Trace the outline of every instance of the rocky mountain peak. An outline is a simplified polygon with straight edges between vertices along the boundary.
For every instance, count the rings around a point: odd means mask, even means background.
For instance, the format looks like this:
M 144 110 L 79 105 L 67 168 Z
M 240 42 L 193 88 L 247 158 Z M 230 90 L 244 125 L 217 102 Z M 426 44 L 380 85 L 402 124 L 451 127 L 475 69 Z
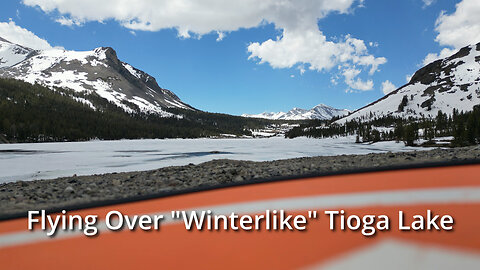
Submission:
M 108 61 L 111 65 L 115 67 L 117 66 L 121 66 L 121 62 L 118 58 L 116 51 L 113 48 L 109 47 L 97 47 L 99 48 L 95 48 L 93 51 L 98 58 Z
M 462 48 L 457 52 L 451 56 L 446 58 L 437 60 L 433 62 L 418 70 L 412 77 L 409 84 L 414 84 L 418 82 L 426 85 L 432 83 L 436 80 L 441 77 L 443 71 L 447 76 L 451 75 L 453 70 L 460 65 L 466 63 L 459 59 L 463 58 L 471 54 L 473 50 L 479 51 L 480 46 L 480 42 L 475 45 L 470 46 L 466 46 Z M 458 59 L 460 61 L 454 61 Z
M 120 60 L 112 47 L 100 47 L 90 51 L 71 51 L 59 49 L 54 49 L 42 51 L 37 51 L 27 48 L 22 51 L 22 46 L 4 41 L 0 45 L 0 77 L 5 77 L 18 79 L 33 83 L 39 83 L 49 87 L 59 87 L 68 88 L 78 92 L 95 93 L 130 113 L 138 111 L 159 114 L 165 116 L 172 116 L 163 109 L 172 108 L 193 109 L 192 107 L 184 103 L 172 92 L 159 86 L 154 77 Z

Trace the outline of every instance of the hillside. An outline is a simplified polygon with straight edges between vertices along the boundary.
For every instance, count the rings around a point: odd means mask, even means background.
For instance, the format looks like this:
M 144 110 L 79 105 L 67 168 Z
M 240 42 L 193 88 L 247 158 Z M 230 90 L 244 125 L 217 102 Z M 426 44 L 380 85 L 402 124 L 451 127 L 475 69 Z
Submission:
M 21 46 L 0 38 L 0 73 L 0 77 L 17 79 L 32 83 L 37 83 L 51 88 L 60 87 L 88 95 L 93 93 L 111 102 L 123 110 L 130 113 L 136 112 L 153 113 L 166 117 L 173 116 L 165 109 L 178 108 L 189 110 L 195 110 L 189 105 L 184 103 L 172 92 L 159 86 L 154 77 L 118 59 L 115 50 L 109 47 L 100 47 L 90 51 L 69 51 L 61 49 L 35 50 Z
M 316 122 L 302 124 L 286 133 L 286 137 L 291 138 L 303 136 L 320 138 L 338 136 L 356 136 L 358 143 L 391 140 L 402 141 L 411 146 L 420 144 L 430 146 L 437 144 L 436 137 L 443 146 L 458 146 L 471 145 L 480 143 L 480 42 L 479 44 L 464 47 L 456 53 L 449 57 L 435 61 L 420 69 L 414 74 L 409 83 L 403 86 L 374 102 L 338 120 L 328 123 Z
M 35 142 L 58 141 L 75 141 L 95 139 L 180 138 L 190 138 L 216 136 L 222 134 L 251 135 L 249 130 L 263 127 L 272 121 L 219 114 L 215 114 L 178 108 L 168 113 L 172 115 L 180 115 L 180 117 L 163 117 L 159 114 L 138 112 L 132 114 L 123 110 L 94 92 L 88 93 L 59 88 L 52 89 L 36 84 L 32 84 L 13 79 L 0 79 L 0 142 Z
M 420 69 L 414 74 L 409 83 L 401 87 L 378 100 L 368 105 L 337 121 L 336 123 L 342 124 L 348 121 L 357 120 L 366 121 L 387 116 L 392 117 L 398 117 L 406 119 L 410 117 L 417 118 L 425 117 L 430 118 L 436 117 L 440 111 L 448 115 L 452 115 L 454 109 L 460 111 L 472 111 L 474 106 L 480 104 L 480 42 L 478 44 L 464 47 L 456 53 L 449 57 L 435 61 Z

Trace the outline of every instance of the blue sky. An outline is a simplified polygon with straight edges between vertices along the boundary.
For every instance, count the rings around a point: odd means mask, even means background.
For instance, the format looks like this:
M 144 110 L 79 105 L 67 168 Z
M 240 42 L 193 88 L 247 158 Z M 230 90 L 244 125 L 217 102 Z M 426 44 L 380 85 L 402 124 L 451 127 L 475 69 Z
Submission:
M 383 96 L 382 85 L 387 80 L 397 87 L 406 83 L 406 77 L 420 68 L 427 54 L 456 49 L 460 45 L 437 38 L 443 30 L 436 21 L 443 14 L 454 16 L 458 1 L 448 0 L 439 1 L 413 0 L 376 0 L 354 1 L 342 0 L 346 6 L 334 7 L 333 11 L 322 9 L 312 15 L 309 7 L 314 1 L 304 1 L 307 8 L 289 9 L 279 14 L 240 7 L 245 16 L 232 17 L 230 22 L 228 15 L 210 21 L 208 16 L 215 16 L 214 12 L 201 18 L 200 22 L 181 17 L 191 16 L 180 12 L 171 16 L 172 28 L 164 21 L 149 20 L 148 11 L 139 11 L 126 21 L 122 12 L 92 15 L 76 6 L 63 6 L 65 1 L 24 0 L 3 2 L 0 12 L 0 22 L 13 22 L 17 26 L 27 29 L 53 46 L 61 46 L 69 50 L 90 50 L 104 45 L 115 48 L 120 59 L 154 76 L 161 87 L 172 90 L 184 101 L 201 110 L 233 114 L 256 113 L 267 111 L 285 111 L 294 107 L 309 108 L 321 103 L 340 108 L 356 109 Z M 359 54 L 376 60 L 380 63 L 373 73 L 371 65 L 352 60 L 356 54 L 349 55 L 349 60 L 336 60 L 328 61 L 318 60 L 317 53 L 329 56 L 327 43 L 325 50 L 310 42 L 307 33 L 313 33 L 313 39 L 324 37 L 343 50 L 349 39 L 363 43 L 365 47 Z M 294 20 L 309 16 L 317 20 L 316 30 L 309 26 L 298 26 Z M 276 43 L 283 39 L 287 43 L 287 34 L 291 42 L 287 44 L 263 44 L 270 39 Z M 351 77 L 350 85 L 347 81 L 347 71 L 358 70 L 359 74 Z M 222 32 L 225 36 L 218 42 L 218 32 Z M 259 46 L 255 47 L 248 46 L 256 41 Z M 185 25 L 189 27 L 186 35 L 183 29 Z M 263 19 L 259 24 L 253 17 Z

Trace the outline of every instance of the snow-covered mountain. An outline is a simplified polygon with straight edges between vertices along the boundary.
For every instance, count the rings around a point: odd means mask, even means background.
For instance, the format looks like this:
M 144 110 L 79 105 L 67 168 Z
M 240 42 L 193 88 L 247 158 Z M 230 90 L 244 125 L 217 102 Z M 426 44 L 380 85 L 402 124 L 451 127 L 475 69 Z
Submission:
M 417 71 L 411 79 L 409 83 L 401 87 L 378 100 L 368 105 L 337 121 L 337 123 L 343 123 L 355 119 L 366 120 L 376 117 L 388 116 L 421 118 L 422 117 L 434 117 L 441 111 L 448 114 L 452 114 L 454 109 L 461 111 L 471 111 L 475 105 L 480 105 L 480 42 L 479 44 L 464 47 L 456 53 L 449 57 L 435 61 Z
M 259 114 L 242 114 L 243 117 L 257 118 L 261 118 L 275 120 L 301 120 L 312 119 L 327 120 L 335 117 L 348 115 L 351 111 L 344 109 L 338 109 L 322 104 L 320 104 L 309 110 L 298 108 L 294 108 L 287 112 L 274 112 L 270 113 L 266 112 Z
M 32 83 L 38 83 L 52 88 L 57 87 L 69 88 L 75 91 L 89 93 L 94 92 L 121 108 L 130 113 L 136 111 L 159 114 L 165 116 L 171 116 L 172 114 L 165 112 L 164 108 L 172 108 L 193 109 L 192 107 L 184 103 L 171 91 L 159 87 L 154 77 L 118 59 L 115 51 L 109 47 L 100 47 L 90 51 L 70 51 L 59 49 L 54 49 L 41 51 L 28 48 L 12 43 L 4 39 L 0 39 L 0 77 L 14 78 Z
M 24 47 L 10 42 L 0 37 L 0 68 L 7 67 L 14 65 L 26 59 L 28 55 L 34 52 L 34 50 L 29 48 Z

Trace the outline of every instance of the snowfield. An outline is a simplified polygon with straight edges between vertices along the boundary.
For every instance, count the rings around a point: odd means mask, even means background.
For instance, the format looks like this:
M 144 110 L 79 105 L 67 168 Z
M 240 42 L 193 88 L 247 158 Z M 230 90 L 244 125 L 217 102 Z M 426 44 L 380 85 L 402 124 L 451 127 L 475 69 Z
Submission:
M 32 50 L 16 44 L 11 43 L 5 40 L 0 37 L 0 68 L 7 67 L 23 61 L 28 54 L 32 52 Z
M 0 183 L 22 180 L 51 179 L 64 176 L 97 174 L 157 169 L 162 167 L 184 165 L 191 163 L 197 164 L 215 159 L 226 159 L 260 161 L 267 161 L 300 157 L 327 156 L 347 154 L 359 154 L 407 151 L 414 150 L 419 148 L 406 147 L 403 143 L 387 142 L 380 142 L 373 144 L 355 144 L 355 136 L 347 137 L 320 139 L 301 138 L 285 139 L 280 137 L 257 139 L 189 139 L 143 140 L 99 141 L 58 143 L 10 144 L 0 144 Z M 419 150 L 427 150 L 426 147 Z

